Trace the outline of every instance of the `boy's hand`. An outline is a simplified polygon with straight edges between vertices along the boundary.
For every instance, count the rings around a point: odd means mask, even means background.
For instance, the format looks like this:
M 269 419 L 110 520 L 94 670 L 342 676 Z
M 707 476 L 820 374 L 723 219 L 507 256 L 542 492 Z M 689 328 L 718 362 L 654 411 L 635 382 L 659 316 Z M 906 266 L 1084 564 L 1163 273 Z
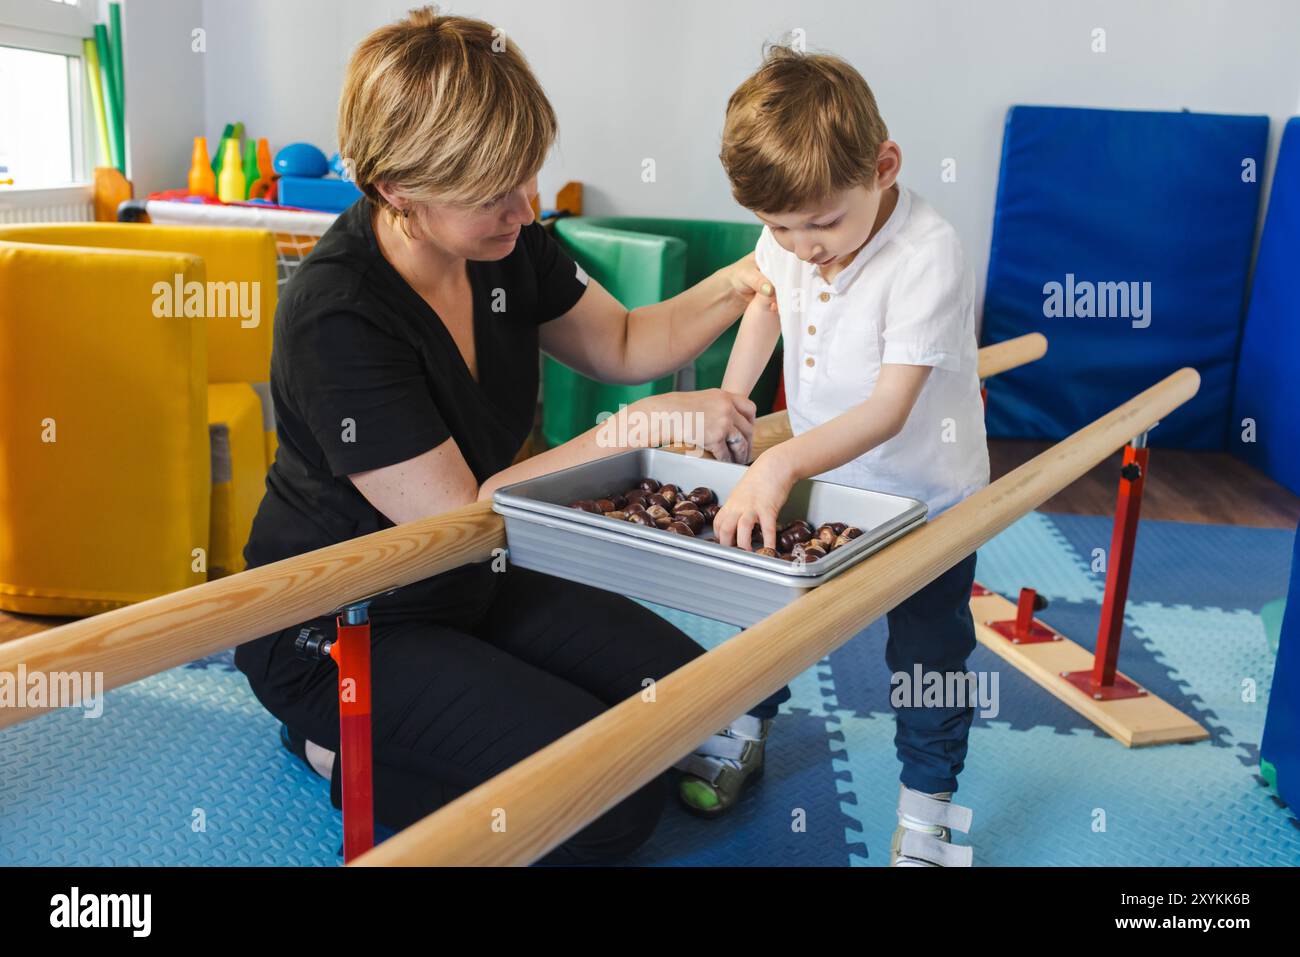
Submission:
M 752 252 L 730 266 L 724 267 L 721 271 L 730 284 L 733 292 L 740 302 L 743 310 L 756 295 L 768 300 L 768 306 L 773 311 L 777 311 L 777 302 L 774 288 L 767 278 L 760 272 L 756 264 L 755 256 Z
M 787 500 L 796 478 L 781 465 L 778 458 L 765 452 L 749 468 L 746 474 L 727 497 L 726 502 L 715 515 L 713 527 L 717 540 L 724 545 L 737 545 L 746 550 L 752 550 L 751 541 L 753 530 L 757 527 L 761 529 L 764 546 L 776 549 L 776 521 L 778 513 Z

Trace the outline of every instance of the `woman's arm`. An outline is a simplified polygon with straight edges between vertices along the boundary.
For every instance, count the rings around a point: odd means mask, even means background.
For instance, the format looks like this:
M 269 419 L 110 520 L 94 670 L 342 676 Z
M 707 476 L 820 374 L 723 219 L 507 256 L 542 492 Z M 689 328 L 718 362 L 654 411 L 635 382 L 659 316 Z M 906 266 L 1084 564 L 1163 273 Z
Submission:
M 449 439 L 419 456 L 387 467 L 348 475 L 357 489 L 378 510 L 396 524 L 427 517 L 478 501 L 489 500 L 497 488 L 649 443 L 617 445 L 618 431 L 600 424 L 564 444 L 504 469 L 479 486 L 454 439 Z M 756 408 L 751 400 L 715 389 L 647 397 L 628 406 L 627 415 L 660 416 L 662 444 L 687 443 L 701 447 L 728 462 L 726 436 L 740 433 L 749 447 Z M 680 427 L 687 417 L 698 417 L 701 427 Z
M 586 376 L 612 384 L 640 384 L 670 374 L 693 360 L 726 330 L 757 296 L 762 298 L 774 312 L 776 305 L 771 286 L 754 265 L 752 254 L 720 270 L 684 292 L 664 302 L 628 310 L 594 280 L 590 280 L 587 290 L 569 312 L 540 326 L 540 345 L 546 352 Z

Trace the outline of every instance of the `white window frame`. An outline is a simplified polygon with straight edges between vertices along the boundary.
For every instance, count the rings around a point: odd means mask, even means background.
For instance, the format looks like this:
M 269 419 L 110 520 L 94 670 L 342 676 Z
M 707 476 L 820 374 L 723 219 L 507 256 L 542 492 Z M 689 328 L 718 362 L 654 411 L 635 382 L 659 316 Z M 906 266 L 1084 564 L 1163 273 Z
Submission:
M 97 137 L 93 110 L 86 98 L 82 39 L 92 38 L 99 0 L 82 0 L 76 5 L 40 0 L 0 0 L 0 46 L 69 56 L 69 106 L 73 119 L 71 132 L 73 183 L 66 187 L 6 187 L 2 194 L 10 205 L 38 205 L 54 203 L 89 201 L 92 186 L 91 151 L 88 147 Z

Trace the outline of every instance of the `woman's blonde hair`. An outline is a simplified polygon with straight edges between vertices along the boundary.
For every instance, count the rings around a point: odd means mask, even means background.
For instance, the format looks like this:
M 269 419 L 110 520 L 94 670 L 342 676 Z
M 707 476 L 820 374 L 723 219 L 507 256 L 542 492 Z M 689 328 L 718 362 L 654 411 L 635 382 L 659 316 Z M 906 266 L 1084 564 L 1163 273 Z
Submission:
M 396 212 L 375 187 L 382 182 L 413 202 L 483 204 L 511 191 L 538 171 L 556 136 L 557 124 L 553 108 L 520 51 L 490 24 L 477 19 L 440 15 L 432 5 L 412 10 L 405 19 L 370 33 L 354 51 L 348 66 L 339 105 L 338 132 L 340 155 L 356 184 L 376 207 Z
M 778 213 L 800 210 L 824 200 L 836 192 L 869 182 L 874 177 L 879 149 L 889 136 L 872 92 L 863 77 L 846 60 L 827 54 L 805 54 L 783 45 L 768 46 L 762 66 L 736 89 L 728 102 L 720 158 L 731 183 L 735 200 L 750 210 Z

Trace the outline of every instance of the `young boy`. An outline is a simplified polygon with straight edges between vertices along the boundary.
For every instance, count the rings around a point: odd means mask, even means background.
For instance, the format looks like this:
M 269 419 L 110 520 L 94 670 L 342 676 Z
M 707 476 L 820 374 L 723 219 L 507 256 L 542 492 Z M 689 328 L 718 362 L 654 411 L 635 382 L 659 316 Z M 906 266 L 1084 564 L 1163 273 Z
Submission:
M 757 266 L 776 287 L 779 317 L 761 303 L 744 314 L 722 389 L 748 396 L 781 335 L 784 345 L 784 383 L 793 437 L 758 456 L 714 520 L 719 541 L 750 547 L 752 529 L 761 528 L 764 546 L 776 546 L 776 517 L 795 482 L 807 477 L 923 499 L 931 519 L 988 483 L 989 467 L 977 370 L 972 281 L 956 232 L 921 197 L 896 182 L 901 167 L 901 148 L 890 140 L 868 85 L 850 64 L 830 55 L 803 55 L 781 46 L 770 48 L 760 69 L 737 89 L 728 103 L 721 156 L 736 199 L 765 224 L 755 252 Z M 950 803 L 966 753 L 973 707 L 896 707 L 896 751 L 902 763 L 898 825 L 891 844 L 892 866 L 970 866 L 970 848 L 951 843 L 951 830 L 969 831 L 971 811 Z M 972 555 L 889 612 L 886 660 L 892 673 L 962 672 L 976 642 L 969 604 L 976 557 Z

